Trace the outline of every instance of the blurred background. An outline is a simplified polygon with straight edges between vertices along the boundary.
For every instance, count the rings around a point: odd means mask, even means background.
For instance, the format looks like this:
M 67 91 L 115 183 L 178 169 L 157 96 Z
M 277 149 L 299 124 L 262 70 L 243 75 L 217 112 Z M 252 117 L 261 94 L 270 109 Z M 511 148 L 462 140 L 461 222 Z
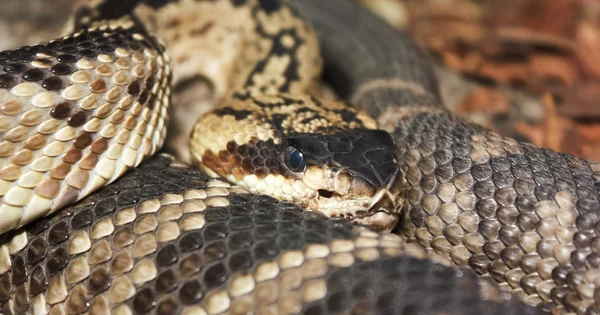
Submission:
M 428 53 L 435 64 L 444 99 L 453 112 L 502 134 L 545 147 L 600 161 L 600 0 L 347 0 L 360 2 L 395 27 L 406 32 Z M 77 0 L 4 0 L 0 18 L 0 50 L 11 49 L 48 40 L 57 36 Z

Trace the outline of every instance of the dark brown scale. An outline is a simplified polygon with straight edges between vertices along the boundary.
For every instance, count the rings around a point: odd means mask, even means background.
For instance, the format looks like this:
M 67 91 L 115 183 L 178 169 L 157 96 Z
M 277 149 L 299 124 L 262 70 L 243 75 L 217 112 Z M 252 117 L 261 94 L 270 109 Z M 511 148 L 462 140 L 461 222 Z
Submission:
M 593 268 L 600 268 L 600 255 L 596 253 L 592 253 L 590 254 L 589 254 L 586 260 L 586 263 L 590 265 Z
M 577 294 L 573 292 L 568 292 L 563 299 L 563 303 L 564 303 L 566 309 L 570 312 L 576 312 L 576 311 L 582 300 Z
M 474 187 L 474 191 L 475 195 L 484 200 L 486 200 L 485 198 L 489 198 L 488 200 L 495 202 L 492 198 L 494 197 L 495 189 L 496 189 L 494 183 L 490 180 L 485 180 L 477 183 Z
M 228 266 L 230 270 L 234 272 L 246 270 L 250 268 L 254 262 L 254 261 L 251 254 L 249 250 L 245 250 L 235 254 L 230 258 Z
M 19 312 L 24 312 L 27 308 L 30 303 L 29 294 L 27 291 L 27 286 L 23 284 L 23 285 L 18 286 L 15 293 L 14 294 L 13 300 L 15 301 L 15 310 Z
M 199 254 L 193 253 L 188 256 L 181 261 L 179 265 L 179 272 L 181 276 L 187 278 L 193 276 L 201 271 L 201 267 L 202 259 Z
M 0 74 L 0 88 L 8 89 L 13 87 L 16 85 L 17 81 L 17 79 L 13 76 L 9 74 Z
M 143 90 L 139 95 L 138 100 L 140 103 L 141 104 L 145 104 L 145 103 L 147 100 L 149 95 L 149 91 L 147 90 Z
M 149 76 L 145 79 L 144 83 L 145 85 L 145 89 L 149 91 L 152 90 L 153 87 L 155 82 L 155 77 L 153 76 Z
M 174 299 L 170 297 L 167 298 L 162 300 L 161 300 L 156 308 L 156 314 L 159 315 L 167 315 L 176 314 L 178 309 L 178 303 L 174 301 Z
M 115 46 L 109 45 L 104 44 L 97 47 L 98 50 L 104 53 L 110 53 L 115 51 Z M 98 43 L 100 43 L 99 41 Z
M 24 64 L 16 63 L 12 63 L 14 64 L 9 64 L 3 67 L 3 70 L 8 73 L 11 74 L 16 74 L 24 72 L 27 68 Z
M 32 241 L 27 251 L 26 259 L 28 264 L 31 265 L 35 264 L 45 258 L 47 251 L 47 245 L 44 239 L 40 237 Z
M 128 44 L 131 49 L 136 51 L 139 50 L 140 50 L 141 46 L 136 42 L 129 42 L 129 44 Z
M 204 240 L 209 241 L 213 241 L 225 238 L 228 234 L 228 229 L 225 224 L 221 223 L 216 223 L 210 225 L 205 228 L 203 235 Z
M 53 275 L 64 268 L 67 264 L 68 260 L 68 256 L 66 250 L 60 247 L 51 252 L 46 262 L 46 266 L 49 275 Z
M 13 259 L 12 263 L 13 267 L 12 268 L 12 282 L 14 285 L 18 285 L 26 281 L 27 279 L 27 270 L 25 264 L 22 257 L 21 256 L 17 256 Z
M 522 258 L 524 254 L 524 253 L 520 248 L 514 247 L 510 247 L 512 248 L 507 248 L 502 251 L 501 255 L 502 259 L 510 269 L 514 269 L 519 267 Z
M 73 142 L 74 147 L 79 149 L 83 149 L 87 147 L 91 144 L 92 140 L 92 134 L 88 132 L 83 131 L 77 136 Z
M 37 235 L 44 231 L 46 231 L 50 225 L 48 218 L 44 218 L 39 220 L 34 221 L 32 225 L 31 224 L 31 228 L 28 232 L 29 236 L 36 235 Z
M 507 207 L 502 207 L 498 209 L 497 215 L 498 219 L 502 224 L 507 225 L 516 223 L 517 219 L 517 218 L 519 214 L 516 208 L 511 206 L 505 206 Z
M 230 217 L 229 213 L 226 209 L 218 208 L 211 208 L 206 210 L 205 215 L 205 219 L 210 223 L 218 221 L 223 221 L 229 218 Z M 221 222 L 221 224 L 225 224 L 225 222 Z
M 522 196 L 518 196 L 515 204 L 520 211 L 526 213 L 534 213 L 535 209 L 535 205 L 536 205 L 538 201 L 532 196 L 528 196 L 520 195 Z M 530 186 L 534 186 L 535 184 L 532 180 L 531 182 L 527 181 L 532 185 Z
M 492 199 L 480 199 L 476 204 L 475 209 L 479 215 L 483 218 L 491 218 L 496 216 L 497 203 Z
M 108 149 L 108 141 L 104 138 L 100 137 L 93 142 L 91 148 L 91 152 L 98 154 L 102 154 L 104 152 Z
M 257 166 L 253 163 L 253 159 L 251 157 L 247 157 L 242 160 L 242 164 L 241 165 L 244 171 L 245 171 L 248 173 L 252 173 L 255 171 L 256 167 Z
M 154 293 L 152 289 L 147 287 L 142 289 L 138 292 L 136 294 L 134 298 L 132 303 L 133 309 L 136 314 L 145 314 L 152 310 L 156 305 L 156 298 Z
M 58 244 L 67 240 L 69 236 L 69 232 L 67 223 L 63 221 L 64 222 L 59 222 L 53 226 L 50 230 L 48 234 L 48 240 L 49 244 L 54 246 Z
M 584 277 L 584 273 L 582 271 L 577 270 L 573 271 L 568 274 L 566 279 L 569 286 L 570 287 L 575 290 L 578 289 L 576 288 L 584 283 L 585 283 Z
M 10 275 L 6 273 L 4 275 L 0 276 L 0 301 L 4 302 L 11 298 L 11 286 Z
M 86 209 L 74 214 L 74 215 L 71 220 L 70 224 L 72 229 L 76 229 L 77 230 L 89 225 L 93 222 L 94 217 L 92 209 L 90 208 L 91 209 Z
M 253 222 L 249 220 L 245 217 L 234 217 L 229 221 L 228 226 L 230 230 L 234 231 L 247 230 L 253 227 Z M 240 241 L 245 242 L 249 240 L 251 240 L 251 236 L 246 233 L 248 232 L 243 232 L 241 233 L 236 233 L 236 235 L 240 236 L 245 239 L 244 240 L 240 239 Z M 236 240 L 235 235 L 232 235 L 232 241 Z M 230 242 L 228 246 L 235 246 L 234 243 Z M 241 247 L 239 248 L 244 248 L 245 246 Z
M 492 242 L 488 242 L 483 245 L 483 250 L 484 252 L 490 259 L 495 260 L 500 258 L 501 251 L 506 247 L 500 242 L 498 241 L 494 241 Z
M 224 242 L 220 241 L 219 241 L 211 243 L 204 247 L 202 255 L 202 259 L 205 263 L 209 264 L 215 262 L 213 261 L 218 261 L 224 258 L 226 253 L 226 248 Z
M 203 282 L 204 282 L 207 289 L 211 289 L 219 286 L 227 280 L 228 276 L 227 272 L 225 268 L 222 263 L 218 263 L 214 265 L 209 267 L 208 267 L 204 276 Z
M 70 66 L 66 65 L 68 64 L 61 63 L 53 66 L 52 67 L 50 70 L 51 73 L 55 75 L 68 75 L 72 73 Z
M 140 80 L 138 80 L 131 82 L 128 86 L 128 93 L 135 96 L 139 95 L 140 91 Z
M 499 232 L 499 237 L 506 246 L 512 246 L 518 244 L 521 233 L 518 227 L 517 227 L 513 225 L 504 225 L 506 226 L 502 226 Z
M 79 47 L 87 49 L 91 49 L 96 48 L 96 44 L 92 43 L 94 42 L 86 41 L 80 41 L 82 42 L 78 42 L 76 45 Z M 79 37 L 78 40 L 82 40 L 84 38 Z
M 536 285 L 541 279 L 539 276 L 534 274 L 535 275 L 528 275 L 522 278 L 521 277 L 520 285 L 527 294 L 534 294 L 536 291 L 535 287 Z
M 513 206 L 515 201 L 517 197 L 517 193 L 516 192 L 511 186 L 507 187 L 504 187 L 497 190 L 495 194 L 495 199 L 500 205 L 507 206 Z
M 75 56 L 68 54 L 62 54 L 57 56 L 57 61 L 58 61 L 62 63 L 73 63 L 77 62 L 77 58 Z
M 564 304 L 564 299 L 567 294 L 572 291 L 565 285 L 559 285 L 551 290 L 551 294 L 550 295 L 553 301 L 558 304 Z
M 170 269 L 168 269 L 162 272 L 161 272 L 157 278 L 155 286 L 156 288 L 157 293 L 165 293 L 169 292 L 173 290 L 177 287 L 177 282 L 178 280 L 176 274 Z
M 576 268 L 582 268 L 586 266 L 587 255 L 588 256 L 590 252 L 586 250 L 576 250 L 571 253 L 571 260 L 570 258 L 572 265 Z
M 595 226 L 598 222 L 598 217 L 596 214 L 592 213 L 585 213 L 579 215 L 576 220 L 576 225 L 579 230 L 585 232 L 592 232 Z
M 148 99 L 147 104 L 148 108 L 152 110 L 155 107 L 156 103 L 156 95 L 153 93 L 151 93 Z
M 70 116 L 71 108 L 72 104 L 68 102 L 63 102 L 54 106 L 52 110 L 51 109 L 50 114 L 53 118 L 60 119 L 64 119 Z
M 63 161 L 67 163 L 73 164 L 79 161 L 82 157 L 82 152 L 81 150 L 76 148 L 71 148 L 63 157 Z
M 171 265 L 178 261 L 178 253 L 176 247 L 173 245 L 168 245 L 168 246 L 161 248 L 158 252 L 156 258 L 156 263 L 158 268 L 166 267 Z
M 520 229 L 526 232 L 535 230 L 539 225 L 540 221 L 540 218 L 534 213 L 520 213 L 517 218 L 517 223 Z
M 501 227 L 499 222 L 495 220 L 491 219 L 485 219 L 487 220 L 482 220 L 479 224 L 479 230 L 480 232 L 486 239 L 491 240 L 495 240 L 498 236 L 499 231 Z
M 245 144 L 237 147 L 237 151 L 239 155 L 243 157 L 247 157 L 249 154 L 249 146 L 246 144 Z
M 111 279 L 109 272 L 104 268 L 94 270 L 89 277 L 89 294 L 95 295 L 105 291 L 110 287 Z
M 45 291 L 47 287 L 48 283 L 48 280 L 45 274 L 44 268 L 41 266 L 37 266 L 33 271 L 31 274 L 30 279 L 30 294 L 34 295 L 34 296 L 39 294 Z
M 85 124 L 87 120 L 87 113 L 84 111 L 80 110 L 80 111 L 75 112 L 72 116 L 67 119 L 67 124 L 72 127 L 79 127 Z
M 196 232 L 192 232 L 187 234 L 182 237 L 181 238 L 179 242 L 179 246 L 182 252 L 189 252 L 193 251 L 202 247 L 203 243 L 202 236 L 200 233 Z
M 260 149 L 255 146 L 250 146 L 248 151 L 249 155 L 249 157 L 253 158 L 257 157 L 260 153 Z
M 226 144 L 227 150 L 230 153 L 236 153 L 237 149 L 238 146 L 236 142 L 232 141 L 230 141 Z
M 203 296 L 202 287 L 200 283 L 196 280 L 191 280 L 185 283 L 184 283 L 179 292 L 179 296 L 184 305 L 192 305 L 200 302 Z
M 89 49 L 84 49 L 78 52 L 85 57 L 89 58 L 93 58 L 97 57 L 99 53 L 95 50 Z
M 52 91 L 61 90 L 64 86 L 63 80 L 61 78 L 54 76 L 55 77 L 50 77 L 42 81 L 41 86 L 46 89 Z
M 120 194 L 117 198 L 116 203 L 121 206 L 125 206 L 133 204 L 139 201 L 139 191 L 132 190 L 128 190 L 127 192 Z
M 79 314 L 83 313 L 87 311 L 89 306 L 89 302 L 86 287 L 81 285 L 74 287 L 71 291 L 71 293 L 67 299 L 66 310 L 68 314 Z

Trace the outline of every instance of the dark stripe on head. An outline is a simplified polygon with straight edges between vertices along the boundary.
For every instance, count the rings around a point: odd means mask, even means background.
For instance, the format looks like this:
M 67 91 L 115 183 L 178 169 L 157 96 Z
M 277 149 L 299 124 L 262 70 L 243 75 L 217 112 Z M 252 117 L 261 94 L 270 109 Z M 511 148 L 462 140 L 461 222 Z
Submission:
M 331 168 L 346 169 L 350 174 L 365 180 L 375 188 L 385 186 L 398 170 L 394 154 L 394 141 L 386 131 L 356 128 L 345 130 L 331 134 L 293 134 L 285 138 L 285 143 L 299 149 L 304 155 L 309 165 L 326 165 Z
M 233 116 L 237 121 L 242 120 L 246 118 L 252 114 L 253 112 L 249 110 L 237 110 L 231 107 L 222 107 L 215 110 L 215 113 L 220 116 L 229 115 Z

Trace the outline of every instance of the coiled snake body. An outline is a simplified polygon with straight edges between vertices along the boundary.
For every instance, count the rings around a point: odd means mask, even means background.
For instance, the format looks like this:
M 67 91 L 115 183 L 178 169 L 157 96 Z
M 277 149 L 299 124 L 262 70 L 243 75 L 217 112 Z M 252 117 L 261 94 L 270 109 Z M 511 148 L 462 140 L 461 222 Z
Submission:
M 600 312 L 596 290 L 600 286 L 598 222 L 598 164 L 501 137 L 450 115 L 438 99 L 437 84 L 426 61 L 409 40 L 349 0 L 301 0 L 284 4 L 274 0 L 162 1 L 101 1 L 80 6 L 67 27 L 68 36 L 43 44 L 0 53 L 0 126 L 3 135 L 0 144 L 0 228 L 3 232 L 0 250 L 0 298 L 3 313 L 101 314 L 108 313 L 206 314 L 235 313 L 436 313 L 451 314 L 569 312 L 592 314 Z M 217 107 L 197 120 L 191 138 L 191 152 L 198 171 L 163 154 L 148 160 L 164 143 L 170 104 L 171 87 L 196 76 L 207 76 L 222 99 Z M 307 95 L 322 66 L 314 27 L 319 36 L 327 80 L 358 109 Z M 374 226 L 382 233 L 349 222 Z

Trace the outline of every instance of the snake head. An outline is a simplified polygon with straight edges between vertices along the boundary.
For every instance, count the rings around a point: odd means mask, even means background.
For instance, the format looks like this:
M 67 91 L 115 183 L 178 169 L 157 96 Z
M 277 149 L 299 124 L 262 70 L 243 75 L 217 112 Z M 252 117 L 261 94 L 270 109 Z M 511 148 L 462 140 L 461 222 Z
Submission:
M 389 231 L 396 225 L 404 199 L 404 177 L 399 167 L 394 151 L 394 142 L 390 134 L 382 130 L 357 128 L 345 130 L 330 134 L 303 134 L 291 135 L 283 139 L 282 143 L 280 169 L 282 176 L 295 179 L 292 185 L 297 196 L 294 201 L 305 208 L 321 212 L 329 216 L 346 218 L 356 223 L 367 225 L 381 231 Z
M 374 121 L 365 114 L 341 103 L 320 102 L 308 97 L 280 97 L 229 101 L 200 118 L 194 126 L 190 148 L 193 162 L 212 176 L 224 177 L 231 181 L 248 187 L 251 192 L 269 195 L 281 200 L 295 203 L 307 209 L 321 212 L 331 217 L 340 217 L 384 231 L 390 231 L 397 223 L 404 199 L 405 181 L 394 152 L 395 146 L 392 136 L 383 130 L 378 130 Z

